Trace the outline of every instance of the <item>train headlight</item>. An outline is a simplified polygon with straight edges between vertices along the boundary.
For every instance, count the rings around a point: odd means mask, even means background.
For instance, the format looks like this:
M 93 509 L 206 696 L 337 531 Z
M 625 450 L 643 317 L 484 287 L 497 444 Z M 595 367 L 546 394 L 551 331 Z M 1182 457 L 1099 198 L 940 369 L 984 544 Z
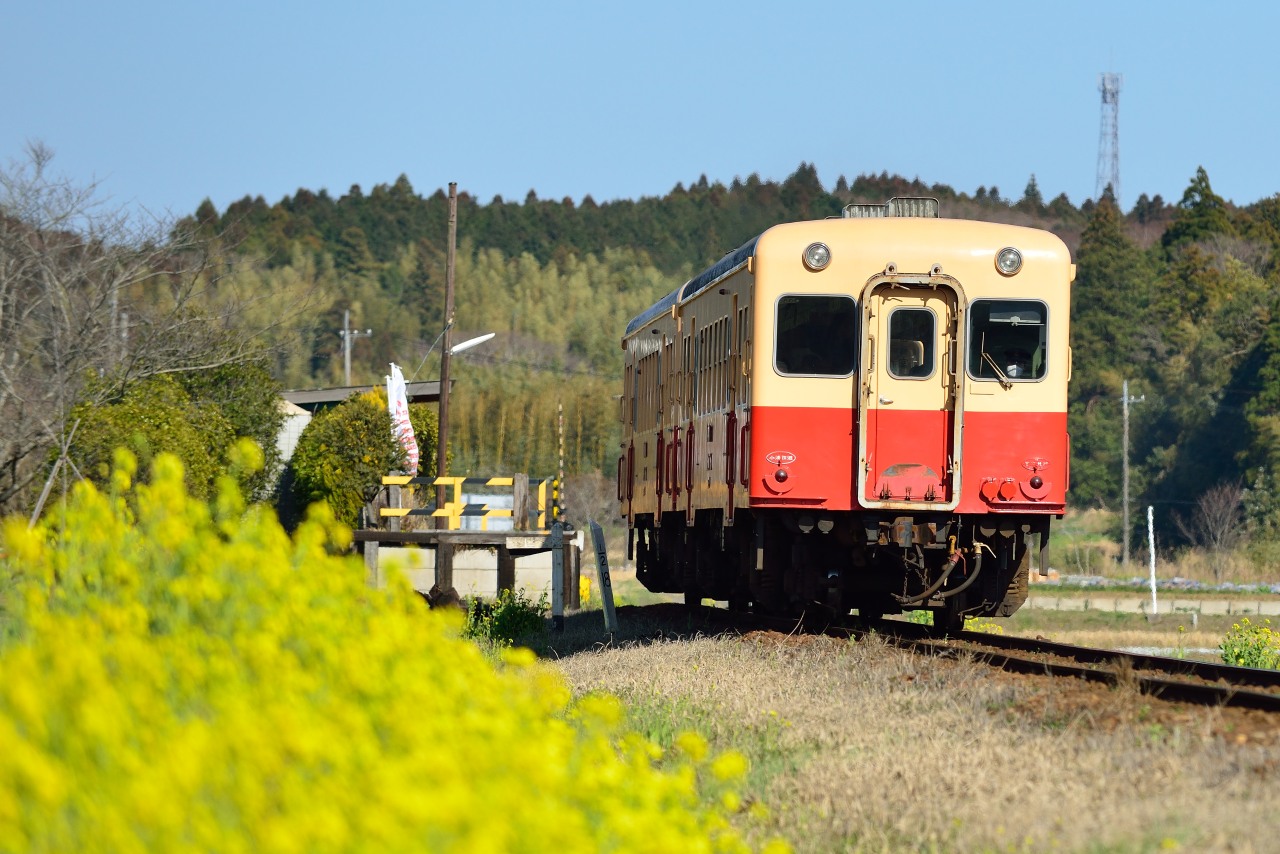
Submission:
M 803 260 L 805 267 L 811 271 L 819 271 L 825 268 L 829 263 L 831 259 L 831 252 L 828 246 L 820 242 L 815 242 L 806 247 L 803 254 Z
M 996 268 L 1002 275 L 1009 276 L 1014 275 L 1020 271 L 1022 264 L 1022 257 L 1020 252 L 1016 249 L 1012 247 L 1006 247 L 998 252 L 996 259 Z

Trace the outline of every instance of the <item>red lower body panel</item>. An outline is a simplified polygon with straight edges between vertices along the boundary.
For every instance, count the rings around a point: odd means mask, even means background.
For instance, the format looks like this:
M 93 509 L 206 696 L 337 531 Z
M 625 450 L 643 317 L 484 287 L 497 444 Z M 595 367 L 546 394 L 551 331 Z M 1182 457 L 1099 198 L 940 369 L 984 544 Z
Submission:
M 854 411 L 850 408 L 819 408 L 765 407 L 758 406 L 751 409 L 749 493 L 752 505 L 773 506 L 817 507 L 833 510 L 852 509 L 853 452 L 856 441 Z
M 966 513 L 1001 512 L 1064 512 L 1068 486 L 1069 450 L 1066 413 L 1011 412 L 1007 413 L 969 412 L 964 417 L 962 474 L 963 482 L 961 500 L 956 512 Z
M 856 415 L 852 409 L 755 406 L 751 411 L 748 494 L 753 507 L 805 507 L 832 510 L 856 510 L 854 499 L 859 454 Z M 1066 413 L 965 413 L 959 454 L 961 458 L 958 513 L 1061 513 L 1065 508 L 1069 458 Z M 887 488 L 892 501 L 921 501 L 921 509 L 954 500 L 949 475 L 952 429 L 951 413 L 939 411 L 880 411 L 868 422 L 869 450 L 868 501 L 877 501 Z

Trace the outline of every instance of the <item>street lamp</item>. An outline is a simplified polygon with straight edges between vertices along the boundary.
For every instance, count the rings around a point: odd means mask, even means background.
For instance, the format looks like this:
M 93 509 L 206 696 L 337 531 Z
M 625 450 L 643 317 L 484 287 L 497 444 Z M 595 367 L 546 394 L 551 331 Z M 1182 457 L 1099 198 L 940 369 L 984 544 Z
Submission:
M 497 333 L 488 333 L 465 341 L 451 347 L 449 351 L 451 356 L 458 353 L 484 343 L 494 338 Z

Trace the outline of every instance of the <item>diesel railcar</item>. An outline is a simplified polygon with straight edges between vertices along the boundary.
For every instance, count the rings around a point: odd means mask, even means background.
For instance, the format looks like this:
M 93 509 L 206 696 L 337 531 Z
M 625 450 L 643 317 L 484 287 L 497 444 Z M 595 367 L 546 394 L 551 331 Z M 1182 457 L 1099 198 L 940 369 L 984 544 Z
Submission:
M 872 617 L 922 608 L 933 611 L 935 624 L 956 629 L 967 616 L 1009 616 L 1025 601 L 1033 554 L 1043 568 L 1052 518 L 1063 518 L 1068 481 L 1067 387 L 1071 369 L 1068 329 L 1073 265 L 1063 241 L 1048 232 L 1010 225 L 940 218 L 934 199 L 894 199 L 884 205 L 850 205 L 839 218 L 782 224 L 769 228 L 631 320 L 624 334 L 623 440 L 617 466 L 617 495 L 629 529 L 628 552 L 645 587 L 772 613 L 796 613 L 817 608 Z

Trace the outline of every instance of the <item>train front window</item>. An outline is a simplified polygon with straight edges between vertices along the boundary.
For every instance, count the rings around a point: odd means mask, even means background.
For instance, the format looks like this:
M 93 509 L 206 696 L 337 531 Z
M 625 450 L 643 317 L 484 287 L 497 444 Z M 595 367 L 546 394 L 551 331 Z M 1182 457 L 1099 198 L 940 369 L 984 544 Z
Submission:
M 975 300 L 969 310 L 968 351 L 968 375 L 977 380 L 996 381 L 1009 388 L 1015 382 L 1038 381 L 1045 377 L 1047 369 L 1047 306 L 1037 300 Z
M 775 366 L 778 373 L 785 375 L 846 377 L 853 373 L 856 360 L 856 303 L 851 297 L 823 295 L 785 295 L 778 300 L 776 313 Z
M 935 363 L 935 315 L 929 308 L 895 308 L 888 318 L 889 344 L 888 362 L 890 375 L 896 378 L 925 378 L 933 375 Z

